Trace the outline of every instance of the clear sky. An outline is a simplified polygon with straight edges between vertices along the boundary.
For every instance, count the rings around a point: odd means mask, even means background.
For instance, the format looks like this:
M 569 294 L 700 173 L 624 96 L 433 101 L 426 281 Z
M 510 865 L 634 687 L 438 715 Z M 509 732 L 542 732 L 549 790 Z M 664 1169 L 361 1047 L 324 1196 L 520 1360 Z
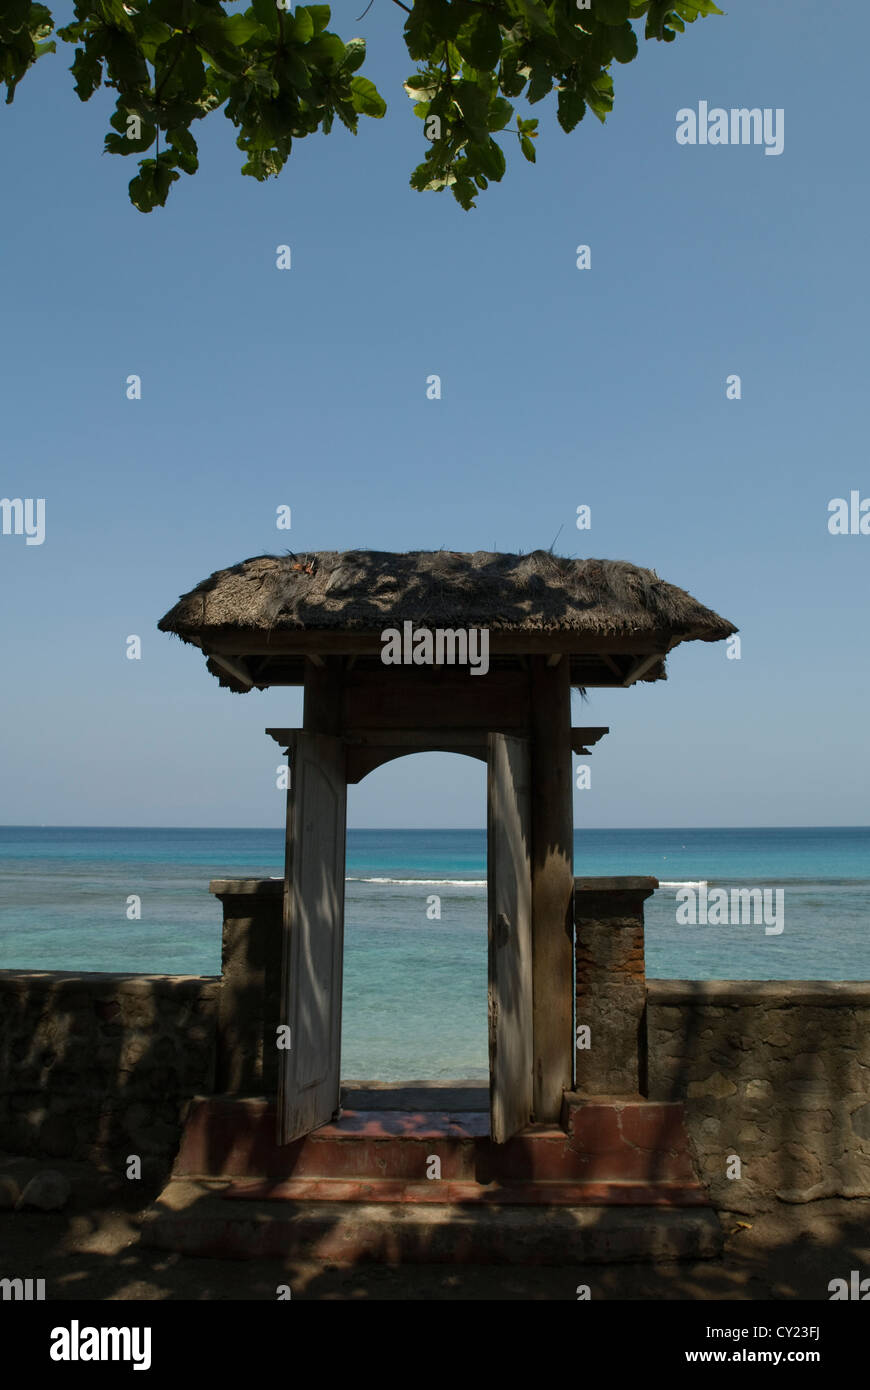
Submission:
M 367 67 L 390 105 L 385 119 L 298 142 L 281 178 L 264 185 L 241 177 L 233 127 L 219 114 L 200 124 L 201 172 L 174 185 L 167 208 L 143 217 L 126 199 L 135 162 L 100 153 L 113 96 L 77 101 L 64 52 L 42 60 L 0 112 L 4 205 L 0 234 L 3 422 L 0 496 L 46 498 L 45 543 L 0 535 L 0 823 L 279 826 L 283 799 L 274 782 L 280 754 L 264 727 L 301 723 L 301 693 L 283 690 L 234 697 L 206 673 L 201 655 L 155 628 L 176 597 L 213 571 L 259 553 L 357 547 L 534 550 L 607 557 L 649 566 L 740 626 L 742 659 L 726 660 L 725 644 L 686 643 L 670 657 L 668 682 L 592 692 L 574 721 L 612 727 L 592 759 L 592 789 L 574 793 L 578 826 L 867 824 L 870 536 L 828 534 L 828 500 L 870 491 L 867 457 L 867 7 L 852 0 L 736 3 L 667 44 L 644 43 L 634 64 L 615 68 L 616 109 L 603 127 L 591 115 L 568 137 L 543 103 L 537 166 L 527 165 L 510 137 L 508 175 L 465 214 L 451 198 L 407 188 L 424 140 L 401 84 L 411 72 L 395 4 L 336 4 L 330 28 L 369 42 Z M 485 825 L 483 765 L 430 754 L 389 765 L 352 790 L 348 821 L 357 826 Z M 677 145 L 676 112 L 699 105 L 783 109 L 785 147 Z M 142 375 L 142 401 L 125 399 L 128 374 Z M 292 506 L 292 532 L 275 530 L 278 505 Z M 292 246 L 292 270 L 276 270 L 276 246 Z M 576 530 L 576 507 L 592 506 L 592 531 Z M 726 400 L 726 376 L 741 375 L 742 400 Z M 442 400 L 426 400 L 428 374 L 442 376 Z M 142 636 L 142 660 L 126 659 L 127 635 Z M 579 243 L 591 246 L 591 270 L 575 268 Z

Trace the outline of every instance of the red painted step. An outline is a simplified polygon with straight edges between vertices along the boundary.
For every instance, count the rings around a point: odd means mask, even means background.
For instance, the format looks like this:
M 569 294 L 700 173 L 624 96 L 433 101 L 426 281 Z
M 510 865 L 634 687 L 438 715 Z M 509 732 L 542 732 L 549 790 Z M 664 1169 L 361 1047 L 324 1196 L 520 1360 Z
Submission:
M 241 1180 L 246 1185 L 231 1185 L 226 1195 L 268 1197 L 272 1200 L 483 1201 L 551 1201 L 557 1203 L 579 1200 L 696 1205 L 708 1200 L 696 1177 L 679 1105 L 623 1100 L 591 1101 L 571 1095 L 565 1099 L 565 1127 L 533 1124 L 502 1146 L 490 1141 L 488 1113 L 461 1111 L 343 1111 L 337 1120 L 286 1146 L 275 1145 L 276 1107 L 261 1098 L 210 1097 L 193 1102 L 172 1177 Z M 430 1179 L 433 1157 L 440 1161 L 440 1178 Z M 568 1185 L 560 1196 L 552 1184 Z M 409 1196 L 410 1191 L 441 1195 Z
M 276 1146 L 276 1106 L 263 1098 L 211 1097 L 193 1101 L 170 1182 L 144 1217 L 143 1242 L 156 1247 L 191 1254 L 237 1258 L 304 1257 L 349 1264 L 359 1261 L 554 1264 L 593 1261 L 715 1258 L 722 1250 L 721 1225 L 695 1175 L 680 1107 L 636 1099 L 565 1096 L 562 1126 L 531 1125 L 502 1147 L 491 1143 L 487 1111 L 446 1107 L 465 1100 L 458 1082 L 442 1109 L 368 1109 L 378 1098 L 376 1086 L 350 1092 L 359 1106 L 292 1144 Z M 439 1087 L 415 1082 L 414 1099 L 425 1104 Z M 430 1177 L 433 1156 L 440 1160 L 440 1177 Z

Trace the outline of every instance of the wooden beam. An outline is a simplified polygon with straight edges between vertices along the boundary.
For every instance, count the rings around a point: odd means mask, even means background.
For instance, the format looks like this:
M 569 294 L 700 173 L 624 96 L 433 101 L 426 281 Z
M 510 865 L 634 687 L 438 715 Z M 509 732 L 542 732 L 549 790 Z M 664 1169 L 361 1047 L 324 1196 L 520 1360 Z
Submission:
M 562 658 L 562 652 L 557 652 L 555 653 L 551 653 L 547 658 L 547 666 L 552 667 L 557 666 Z
M 212 629 L 203 635 L 209 650 L 230 655 L 303 655 L 312 651 L 322 655 L 341 653 L 379 655 L 383 647 L 380 631 L 366 631 L 334 629 L 272 629 L 262 632 L 229 627 Z M 664 654 L 681 640 L 668 632 L 655 630 L 634 635 L 609 637 L 565 631 L 508 631 L 491 627 L 489 631 L 489 655 L 527 655 L 559 653 L 594 657 L 606 652 L 624 653 L 635 656 L 656 652 Z
M 644 657 L 635 662 L 624 677 L 623 682 L 623 687 L 628 687 L 635 683 L 641 677 L 654 665 L 663 659 L 663 654 L 651 654 Z
M 532 796 L 532 873 L 534 1116 L 536 1122 L 559 1122 L 563 1093 L 573 1086 L 574 1037 L 573 1032 L 573 807 L 570 686 L 568 662 L 550 668 L 543 656 L 534 656 L 531 663 Z
M 624 673 L 615 661 L 607 654 L 603 653 L 595 653 L 603 663 L 622 681 L 624 677 Z
M 312 662 L 317 667 L 322 669 L 325 668 L 325 661 L 322 656 L 315 652 L 308 652 L 306 655 L 306 659 Z
M 253 688 L 254 681 L 247 665 L 242 659 L 220 656 L 210 653 L 209 658 L 216 665 L 239 681 L 249 689 Z
M 339 736 L 343 729 L 342 706 L 343 679 L 342 660 L 340 656 L 331 655 L 319 666 L 313 663 L 307 665 L 304 684 L 303 727 L 308 732 Z
M 283 751 L 286 753 L 292 740 L 292 735 L 300 730 L 298 729 L 266 728 L 265 733 L 272 738 L 281 746 Z
M 344 728 L 429 730 L 449 727 L 461 729 L 474 728 L 527 734 L 529 715 L 528 679 L 521 671 L 497 670 L 477 677 L 462 669 L 432 666 L 408 668 L 386 666 L 375 670 L 356 670 L 344 681 L 343 716 Z
M 594 745 L 611 730 L 607 727 L 572 727 L 571 732 L 571 748 L 574 753 L 588 753 L 588 745 Z
M 401 747 L 424 751 L 439 745 L 449 744 L 453 747 L 480 746 L 486 751 L 487 735 L 489 731 L 488 727 L 455 729 L 445 727 L 415 730 L 409 729 L 367 729 L 348 727 L 344 733 L 345 742 L 350 745 L 368 746 Z

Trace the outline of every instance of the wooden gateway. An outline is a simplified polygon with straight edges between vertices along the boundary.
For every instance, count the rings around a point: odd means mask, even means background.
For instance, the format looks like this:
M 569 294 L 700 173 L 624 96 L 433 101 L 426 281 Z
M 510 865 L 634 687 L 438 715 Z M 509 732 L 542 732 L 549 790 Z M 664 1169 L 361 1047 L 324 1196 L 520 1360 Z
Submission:
M 293 1045 L 279 1054 L 278 1143 L 289 1143 L 331 1120 L 339 1111 L 346 805 L 346 788 L 389 760 L 421 750 L 465 753 L 487 763 L 490 1116 L 492 1140 L 503 1143 L 531 1122 L 558 1122 L 564 1093 L 574 1086 L 574 1026 L 572 753 L 586 754 L 608 729 L 571 727 L 571 688 L 622 687 L 665 678 L 665 655 L 683 640 L 721 641 L 737 629 L 653 572 L 623 562 L 565 559 L 540 550 L 527 554 L 357 551 L 257 557 L 216 573 L 182 598 L 158 625 L 203 650 L 209 671 L 234 693 L 275 686 L 304 686 L 303 727 L 268 731 L 289 754 L 281 1012 Z

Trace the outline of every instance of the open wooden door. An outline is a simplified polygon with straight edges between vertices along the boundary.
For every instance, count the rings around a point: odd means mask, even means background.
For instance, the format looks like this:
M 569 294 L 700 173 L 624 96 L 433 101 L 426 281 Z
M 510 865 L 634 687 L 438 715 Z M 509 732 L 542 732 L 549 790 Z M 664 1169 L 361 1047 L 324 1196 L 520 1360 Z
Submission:
M 281 1022 L 290 1027 L 290 1047 L 279 1052 L 278 1144 L 286 1144 L 330 1120 L 339 1108 L 346 816 L 345 748 L 339 738 L 294 730 L 289 745 L 290 786 L 288 791 Z
M 530 750 L 528 740 L 490 732 L 488 742 L 488 924 L 490 1101 L 492 1139 L 501 1144 L 530 1122 L 533 1102 L 533 994 L 532 990 Z

